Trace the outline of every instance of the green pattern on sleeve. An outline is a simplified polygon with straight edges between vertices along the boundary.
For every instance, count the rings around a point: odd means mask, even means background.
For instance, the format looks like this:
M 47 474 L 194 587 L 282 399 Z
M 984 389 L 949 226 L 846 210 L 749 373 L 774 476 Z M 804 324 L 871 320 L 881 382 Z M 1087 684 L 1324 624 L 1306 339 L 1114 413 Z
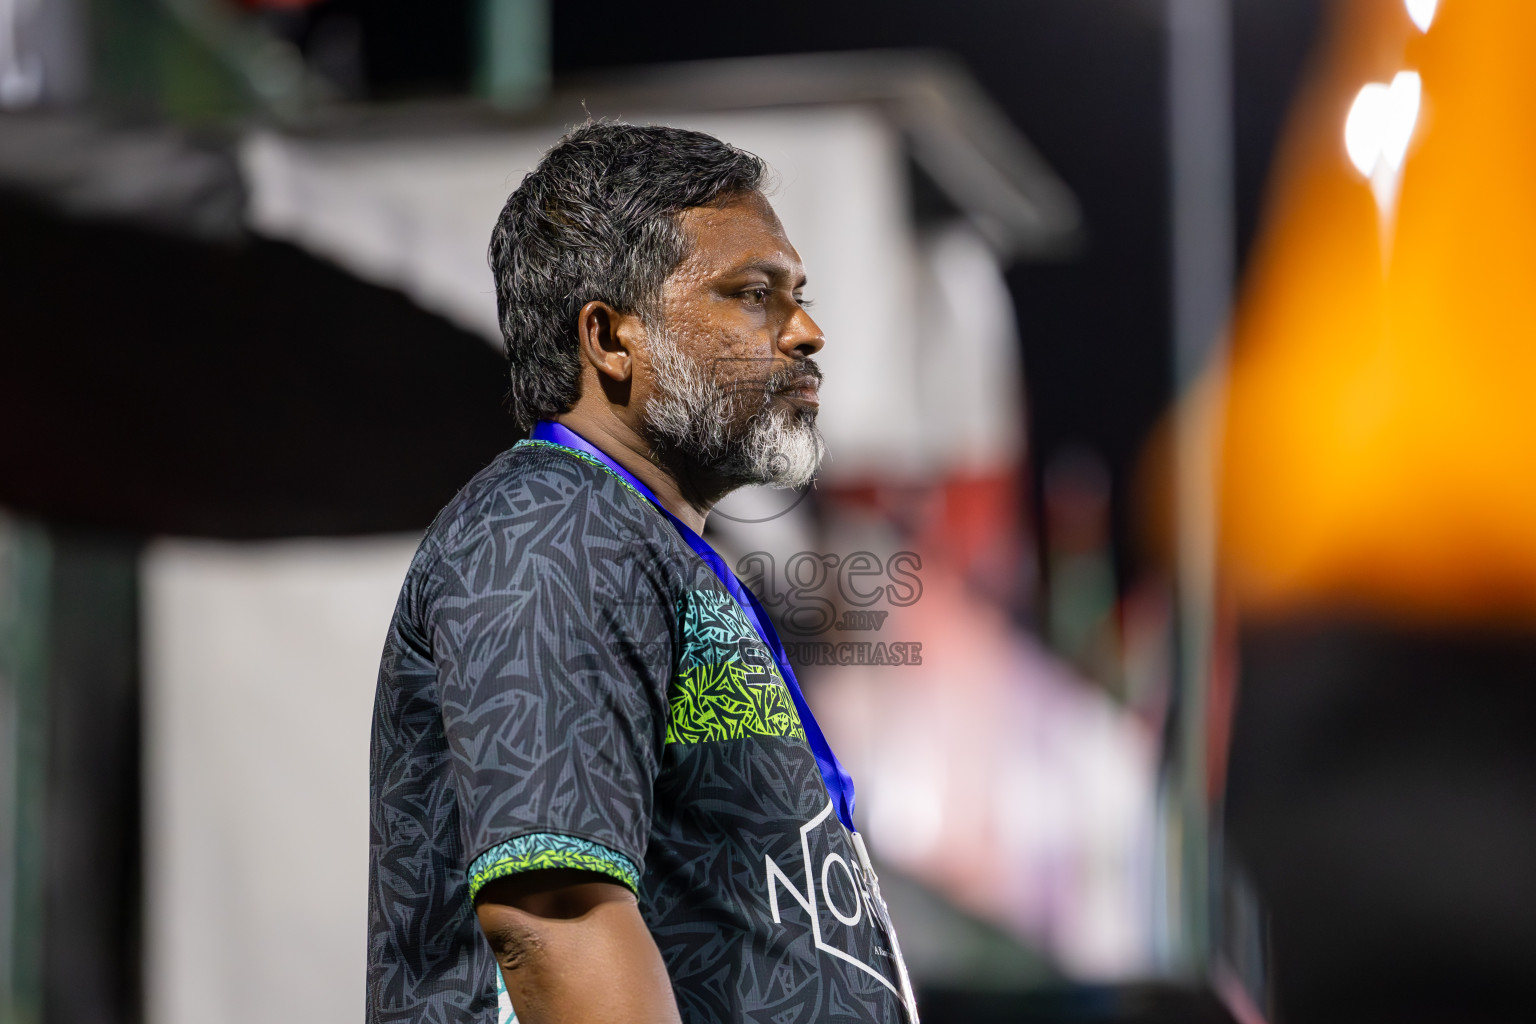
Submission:
M 666 737 L 667 743 L 693 743 L 740 739 L 753 735 L 804 739 L 804 732 L 787 689 L 775 672 L 771 683 L 749 683 L 741 664 L 704 664 L 685 669 L 674 679 L 670 695 L 670 715 Z
M 493 880 L 529 871 L 549 869 L 576 869 L 604 874 L 614 878 L 638 893 L 640 873 L 635 864 L 626 857 L 600 844 L 575 837 L 549 833 L 535 833 L 513 839 L 491 848 L 475 859 L 467 871 L 471 902 L 484 886 Z
M 742 739 L 752 736 L 785 737 L 804 740 L 805 735 L 791 696 L 769 652 L 735 601 L 723 592 L 696 591 L 689 594 L 683 612 L 683 653 L 669 692 L 669 719 L 665 742 L 687 744 Z

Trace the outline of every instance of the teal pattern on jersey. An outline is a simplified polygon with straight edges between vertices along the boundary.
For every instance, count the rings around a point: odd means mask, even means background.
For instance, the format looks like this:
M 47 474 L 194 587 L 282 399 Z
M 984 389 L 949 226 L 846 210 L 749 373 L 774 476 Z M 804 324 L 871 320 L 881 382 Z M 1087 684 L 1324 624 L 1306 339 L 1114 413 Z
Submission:
M 682 614 L 684 645 L 669 696 L 670 714 L 665 741 L 684 744 L 743 739 L 749 736 L 789 737 L 803 741 L 806 737 L 789 691 L 771 655 L 736 602 L 720 591 L 693 591 L 688 594 Z

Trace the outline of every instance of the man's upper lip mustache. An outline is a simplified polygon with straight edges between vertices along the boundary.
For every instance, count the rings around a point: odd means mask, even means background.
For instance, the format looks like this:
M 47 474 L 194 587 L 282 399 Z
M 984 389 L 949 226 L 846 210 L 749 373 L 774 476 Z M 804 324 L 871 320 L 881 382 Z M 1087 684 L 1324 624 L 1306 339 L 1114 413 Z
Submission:
M 790 380 L 782 383 L 776 390 L 781 393 L 807 392 L 814 395 L 819 392 L 820 375 L 813 373 L 803 373 Z

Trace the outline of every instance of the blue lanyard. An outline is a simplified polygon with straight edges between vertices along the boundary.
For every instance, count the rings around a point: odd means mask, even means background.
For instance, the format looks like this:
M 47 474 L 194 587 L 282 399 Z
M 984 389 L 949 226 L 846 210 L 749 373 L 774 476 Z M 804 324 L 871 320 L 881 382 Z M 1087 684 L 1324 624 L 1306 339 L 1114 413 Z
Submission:
M 805 700 L 785 650 L 767 614 L 754 594 L 745 588 L 721 556 L 701 537 L 664 507 L 649 488 L 605 453 L 568 428 L 554 421 L 542 420 L 534 426 L 530 439 L 564 447 L 598 460 L 662 512 L 689 546 L 713 572 L 744 613 L 771 653 L 792 698 L 807 739 L 840 821 L 853 833 L 854 786 L 851 777 L 837 759 Z

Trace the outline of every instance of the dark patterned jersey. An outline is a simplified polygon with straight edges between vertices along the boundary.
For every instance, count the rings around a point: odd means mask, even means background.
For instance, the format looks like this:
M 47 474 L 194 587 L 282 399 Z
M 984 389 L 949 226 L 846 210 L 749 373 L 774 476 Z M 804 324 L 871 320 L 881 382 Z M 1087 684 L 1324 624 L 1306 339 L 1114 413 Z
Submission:
M 439 516 L 412 561 L 388 635 L 378 683 L 372 739 L 367 1019 L 372 1024 L 491 1024 L 498 1018 L 499 971 L 473 914 L 474 895 L 491 879 L 546 867 L 599 872 L 631 888 L 666 964 L 684 1024 L 850 1022 L 897 1024 L 903 1018 L 896 969 L 849 835 L 836 816 L 784 680 L 740 607 L 657 509 L 599 462 L 560 446 L 525 440 L 478 474 Z

